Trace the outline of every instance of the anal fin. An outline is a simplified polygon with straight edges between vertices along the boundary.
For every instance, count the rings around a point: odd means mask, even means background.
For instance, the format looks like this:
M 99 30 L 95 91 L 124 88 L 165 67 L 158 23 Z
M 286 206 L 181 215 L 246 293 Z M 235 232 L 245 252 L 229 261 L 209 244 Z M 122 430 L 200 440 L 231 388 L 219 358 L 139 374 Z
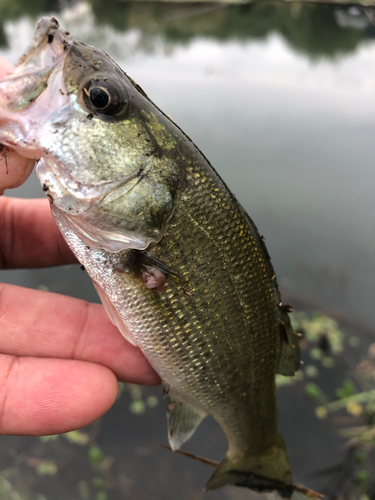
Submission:
M 206 415 L 206 413 L 185 402 L 182 398 L 171 389 L 164 389 L 164 395 L 166 404 L 168 424 L 168 436 L 169 444 L 172 450 L 179 449 L 182 444 L 190 438 L 202 420 Z

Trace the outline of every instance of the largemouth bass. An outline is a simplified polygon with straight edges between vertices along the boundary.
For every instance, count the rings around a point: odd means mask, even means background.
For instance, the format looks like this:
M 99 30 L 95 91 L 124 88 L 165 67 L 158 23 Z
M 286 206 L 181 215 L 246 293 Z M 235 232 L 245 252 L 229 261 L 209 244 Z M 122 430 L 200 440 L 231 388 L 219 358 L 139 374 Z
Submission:
M 0 143 L 14 149 L 24 156 L 38 160 L 36 172 L 50 201 L 53 217 L 70 247 L 89 274 L 110 317 L 129 341 L 139 347 L 163 380 L 168 419 L 169 444 L 175 451 L 188 439 L 205 416 L 213 415 L 229 439 L 227 454 L 207 483 L 206 489 L 211 490 L 228 484 L 248 487 L 259 491 L 278 490 L 285 498 L 292 494 L 292 476 L 284 442 L 278 431 L 274 374 L 293 375 L 299 367 L 298 337 L 291 329 L 287 306 L 283 306 L 269 255 L 255 225 L 204 156 L 192 142 L 104 52 L 74 40 L 60 28 L 56 19 L 43 18 L 38 25 L 34 39 L 12 73 L 0 82 Z

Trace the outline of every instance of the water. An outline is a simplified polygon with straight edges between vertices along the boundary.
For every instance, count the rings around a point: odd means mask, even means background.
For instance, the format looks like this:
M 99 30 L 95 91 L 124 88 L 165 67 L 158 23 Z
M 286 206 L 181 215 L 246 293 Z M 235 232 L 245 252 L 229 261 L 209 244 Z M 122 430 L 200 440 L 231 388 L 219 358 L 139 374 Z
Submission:
M 32 37 L 37 18 L 53 11 L 61 23 L 76 38 L 104 49 L 140 84 L 156 104 L 174 119 L 207 156 L 251 216 L 264 236 L 285 298 L 293 300 L 300 308 L 328 311 L 359 332 L 366 332 L 365 343 L 370 342 L 374 323 L 375 275 L 375 170 L 372 165 L 375 124 L 375 47 L 371 11 L 347 10 L 331 6 L 270 4 L 231 6 L 222 5 L 133 3 L 96 1 L 65 6 L 52 3 L 25 5 L 4 2 L 1 7 L 0 54 L 14 63 Z M 129 488 L 117 493 L 109 491 L 109 498 L 201 498 L 201 489 L 210 472 L 202 466 L 153 448 L 150 443 L 165 442 L 165 425 L 162 404 L 140 416 L 131 415 L 127 409 L 130 397 L 125 395 L 104 418 L 98 439 L 108 454 L 116 456 L 114 468 L 128 477 Z M 304 399 L 302 389 L 283 388 L 280 392 L 280 425 L 290 453 L 295 477 L 312 487 L 321 488 L 328 480 L 310 476 L 316 470 L 336 463 L 344 457 L 340 439 L 326 423 L 315 419 L 313 405 Z M 2 271 L 0 275 L 2 281 L 30 287 L 47 286 L 50 290 L 96 301 L 97 297 L 84 273 L 72 267 L 61 269 Z M 225 450 L 225 440 L 213 421 L 204 424 L 187 448 L 218 460 Z M 77 489 L 77 479 L 52 494 L 51 488 L 41 492 L 48 498 L 86 498 Z M 39 198 L 43 194 L 33 175 L 27 184 L 10 195 Z M 213 492 L 208 498 L 250 498 L 248 491 Z M 20 449 L 30 443 L 29 453 L 39 446 L 34 439 L 17 438 Z M 333 389 L 339 375 L 326 383 Z

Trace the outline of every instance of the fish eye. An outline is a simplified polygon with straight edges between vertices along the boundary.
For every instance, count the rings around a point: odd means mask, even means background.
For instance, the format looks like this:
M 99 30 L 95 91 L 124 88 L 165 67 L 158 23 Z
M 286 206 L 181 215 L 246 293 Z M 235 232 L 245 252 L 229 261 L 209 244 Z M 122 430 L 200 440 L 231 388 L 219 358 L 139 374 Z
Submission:
M 111 97 L 109 93 L 106 88 L 100 87 L 92 87 L 89 92 L 89 97 L 91 102 L 93 106 L 100 110 L 104 110 L 110 103 L 111 101 Z
M 115 80 L 110 80 L 106 76 L 93 78 L 85 83 L 82 88 L 83 93 L 82 94 L 85 106 L 92 112 L 99 115 L 104 115 L 108 117 L 122 117 L 128 106 L 128 95 L 124 87 L 120 83 Z

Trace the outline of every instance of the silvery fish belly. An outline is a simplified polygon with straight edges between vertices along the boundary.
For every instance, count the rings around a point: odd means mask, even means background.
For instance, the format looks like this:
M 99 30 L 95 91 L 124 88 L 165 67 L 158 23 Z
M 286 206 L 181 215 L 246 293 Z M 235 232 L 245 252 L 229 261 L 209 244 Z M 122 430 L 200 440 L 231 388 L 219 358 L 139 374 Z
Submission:
M 167 406 L 169 443 L 173 449 L 179 448 L 192 434 L 204 416 L 213 415 L 229 439 L 227 454 L 208 482 L 206 489 L 214 489 L 229 484 L 248 487 L 261 491 L 277 490 L 287 498 L 292 492 L 292 477 L 284 443 L 276 427 L 275 374 L 293 375 L 299 366 L 298 340 L 290 325 L 287 306 L 282 304 L 270 258 L 254 224 L 203 155 L 185 134 L 151 102 L 143 90 L 102 51 L 76 41 L 60 28 L 56 19 L 43 18 L 38 25 L 34 39 L 12 74 L 0 82 L 0 142 L 18 151 L 21 155 L 38 160 L 37 175 L 50 201 L 53 215 L 64 237 L 93 280 L 108 314 L 128 340 L 139 347 L 162 378 Z

